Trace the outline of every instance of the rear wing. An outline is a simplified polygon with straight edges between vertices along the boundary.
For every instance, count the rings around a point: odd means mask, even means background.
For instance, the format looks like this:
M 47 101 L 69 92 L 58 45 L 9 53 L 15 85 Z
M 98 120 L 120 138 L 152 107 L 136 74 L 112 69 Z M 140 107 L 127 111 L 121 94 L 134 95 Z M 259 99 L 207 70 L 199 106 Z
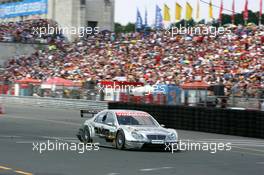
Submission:
M 88 117 L 86 118 L 91 118 L 92 117 L 101 111 L 99 110 L 92 110 L 82 109 L 81 108 L 80 113 L 81 118 Z

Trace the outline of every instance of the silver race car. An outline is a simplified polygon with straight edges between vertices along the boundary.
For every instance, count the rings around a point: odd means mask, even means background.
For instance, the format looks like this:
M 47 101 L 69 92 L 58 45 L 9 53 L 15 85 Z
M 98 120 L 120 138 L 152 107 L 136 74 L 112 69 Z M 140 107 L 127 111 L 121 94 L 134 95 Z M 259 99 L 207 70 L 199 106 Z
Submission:
M 178 135 L 176 130 L 172 129 L 166 129 L 155 120 L 151 115 L 147 113 L 142 111 L 128 110 L 103 110 L 91 118 L 86 120 L 83 125 L 79 130 L 77 136 L 81 142 L 88 143 L 98 143 L 102 146 L 108 146 L 115 147 L 119 149 L 139 149 L 147 147 L 160 147 L 164 148 L 165 144 L 172 144 L 178 143 Z

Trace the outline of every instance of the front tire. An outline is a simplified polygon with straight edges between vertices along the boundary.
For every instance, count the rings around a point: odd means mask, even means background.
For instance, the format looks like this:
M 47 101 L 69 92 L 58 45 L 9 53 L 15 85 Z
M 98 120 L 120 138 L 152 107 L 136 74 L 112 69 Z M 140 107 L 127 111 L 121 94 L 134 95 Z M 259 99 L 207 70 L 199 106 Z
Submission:
M 116 139 L 116 148 L 120 150 L 124 149 L 125 145 L 125 136 L 123 131 L 119 131 L 117 134 Z

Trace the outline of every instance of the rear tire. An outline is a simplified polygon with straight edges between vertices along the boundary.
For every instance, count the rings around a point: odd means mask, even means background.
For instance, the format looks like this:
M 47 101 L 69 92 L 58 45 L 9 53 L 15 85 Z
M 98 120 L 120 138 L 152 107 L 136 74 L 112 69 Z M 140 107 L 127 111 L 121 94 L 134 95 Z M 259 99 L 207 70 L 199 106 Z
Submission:
M 83 141 L 83 137 L 84 129 L 83 128 L 80 128 L 78 132 L 77 137 L 81 142 L 85 142 Z
M 91 139 L 89 127 L 87 126 L 85 126 L 83 130 L 83 132 L 82 139 L 84 143 L 91 143 Z
M 115 143 L 116 141 L 116 148 L 120 150 L 124 149 L 125 145 L 125 136 L 123 131 L 119 131 L 117 134 L 116 139 Z

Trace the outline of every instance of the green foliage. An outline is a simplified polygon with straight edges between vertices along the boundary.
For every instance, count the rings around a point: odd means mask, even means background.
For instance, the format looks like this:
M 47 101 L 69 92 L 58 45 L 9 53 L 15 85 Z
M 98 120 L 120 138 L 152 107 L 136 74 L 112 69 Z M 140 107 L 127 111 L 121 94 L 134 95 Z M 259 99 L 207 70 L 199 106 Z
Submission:
M 116 33 L 120 33 L 123 32 L 123 26 L 119 23 L 115 23 L 115 31 Z
M 118 33 L 125 33 L 134 32 L 135 30 L 135 24 L 133 23 L 128 23 L 128 24 L 124 26 L 119 23 L 115 23 L 115 32 Z
M 127 32 L 133 32 L 135 29 L 135 24 L 129 23 L 124 27 L 124 31 Z

